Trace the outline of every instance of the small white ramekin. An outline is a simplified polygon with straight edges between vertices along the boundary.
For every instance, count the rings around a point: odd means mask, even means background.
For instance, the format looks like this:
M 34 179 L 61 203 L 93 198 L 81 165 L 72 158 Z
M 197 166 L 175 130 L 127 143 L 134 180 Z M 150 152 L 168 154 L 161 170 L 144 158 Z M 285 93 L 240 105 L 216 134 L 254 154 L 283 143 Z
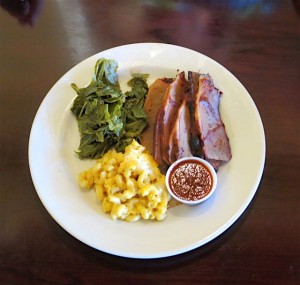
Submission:
M 185 157 L 176 161 L 171 165 L 167 171 L 166 176 L 166 186 L 171 196 L 178 201 L 185 204 L 190 205 L 196 205 L 208 199 L 214 192 L 216 188 L 217 184 L 217 175 L 215 170 L 211 164 L 205 160 L 197 157 Z M 210 192 L 205 196 L 200 199 L 196 200 L 186 200 L 179 197 L 173 192 L 169 184 L 169 181 L 170 175 L 172 171 L 177 165 L 185 162 L 186 161 L 194 161 L 203 165 L 208 169 L 212 176 L 212 186 Z

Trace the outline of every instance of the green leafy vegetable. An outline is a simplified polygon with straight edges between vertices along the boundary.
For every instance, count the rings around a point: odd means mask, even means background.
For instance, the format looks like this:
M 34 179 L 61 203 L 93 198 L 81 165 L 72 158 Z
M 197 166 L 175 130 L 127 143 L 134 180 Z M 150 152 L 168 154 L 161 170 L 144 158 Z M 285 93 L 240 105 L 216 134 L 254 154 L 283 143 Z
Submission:
M 148 89 L 147 81 L 148 75 L 144 74 L 133 74 L 131 80 L 127 83 L 131 90 L 123 94 L 118 81 L 117 72 L 118 65 L 116 61 L 103 58 L 96 62 L 92 79 L 89 85 L 83 88 L 79 88 L 75 83 L 71 84 L 72 88 L 76 91 L 77 95 L 73 103 L 71 110 L 76 117 L 81 138 L 79 147 L 77 153 L 80 159 L 90 158 L 95 159 L 102 157 L 109 149 L 114 147 L 119 151 L 123 151 L 125 147 L 131 143 L 133 139 L 140 140 L 140 136 L 142 132 L 146 127 L 148 123 L 147 115 L 144 110 L 144 104 Z

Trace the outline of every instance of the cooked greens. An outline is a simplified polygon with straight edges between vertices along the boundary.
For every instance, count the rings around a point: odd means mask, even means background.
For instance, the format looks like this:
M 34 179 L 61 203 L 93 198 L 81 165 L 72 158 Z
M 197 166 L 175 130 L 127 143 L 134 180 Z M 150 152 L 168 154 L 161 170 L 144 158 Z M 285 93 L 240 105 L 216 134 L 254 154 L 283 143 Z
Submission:
M 110 148 L 115 148 L 119 151 L 123 151 L 125 147 L 131 143 L 133 139 L 140 141 L 140 136 L 142 132 L 146 127 L 148 123 L 147 116 L 144 110 L 144 103 L 148 90 L 147 79 L 148 75 L 144 74 L 133 74 L 131 80 L 127 83 L 131 90 L 123 93 L 118 82 L 117 71 L 118 65 L 116 61 L 103 58 L 96 62 L 92 79 L 89 85 L 83 88 L 78 88 L 74 82 L 71 86 L 76 91 L 77 95 L 74 101 L 71 110 L 76 117 L 81 138 L 79 147 L 77 153 L 80 159 L 90 158 L 95 159 L 102 157 Z

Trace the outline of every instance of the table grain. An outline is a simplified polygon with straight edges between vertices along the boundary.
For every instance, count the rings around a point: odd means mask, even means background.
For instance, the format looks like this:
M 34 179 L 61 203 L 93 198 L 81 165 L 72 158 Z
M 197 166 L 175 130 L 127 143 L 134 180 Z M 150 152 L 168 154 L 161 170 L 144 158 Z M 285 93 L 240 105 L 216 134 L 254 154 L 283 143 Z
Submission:
M 174 285 L 185 284 L 300 284 L 300 189 L 299 185 L 300 145 L 300 6 L 299 1 L 271 0 L 190 1 L 120 0 L 103 1 L 81 0 L 13 1 L 1 0 L 0 19 L 0 152 L 0 284 L 6 284 L 170 284 Z M 200 52 L 214 59 L 226 67 L 240 80 L 250 93 L 260 113 L 265 130 L 267 151 L 263 176 L 255 197 L 240 218 L 224 233 L 204 246 L 184 254 L 168 258 L 149 260 L 128 259 L 107 254 L 88 247 L 70 235 L 55 222 L 39 200 L 31 179 L 28 163 L 28 142 L 32 122 L 39 106 L 53 84 L 68 70 L 89 56 L 112 47 L 139 42 L 158 42 L 183 46 Z

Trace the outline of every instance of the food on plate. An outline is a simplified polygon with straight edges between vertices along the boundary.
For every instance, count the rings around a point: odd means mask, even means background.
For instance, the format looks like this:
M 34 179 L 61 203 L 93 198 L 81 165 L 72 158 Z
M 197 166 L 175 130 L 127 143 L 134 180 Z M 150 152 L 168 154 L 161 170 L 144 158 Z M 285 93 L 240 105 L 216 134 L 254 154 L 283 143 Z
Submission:
M 164 174 L 173 163 L 183 158 L 201 157 L 218 169 L 221 163 L 231 159 L 231 152 L 228 138 L 219 113 L 219 106 L 221 93 L 214 85 L 210 75 L 189 71 L 187 80 L 184 72 L 179 72 L 175 78 L 158 78 L 148 89 L 147 80 L 148 75 L 142 74 L 133 74 L 128 83 L 130 91 L 123 93 L 118 82 L 116 61 L 103 58 L 98 60 L 95 66 L 93 78 L 89 85 L 83 88 L 79 88 L 73 82 L 72 87 L 77 93 L 71 110 L 76 117 L 81 138 L 78 153 L 79 159 L 89 158 L 98 159 L 94 167 L 80 173 L 79 178 L 79 183 L 82 189 L 95 189 L 97 198 L 104 212 L 109 213 L 112 219 L 119 219 L 129 221 L 136 221 L 140 219 L 162 220 L 166 217 L 167 209 L 181 203 L 169 195 Z M 204 170 L 196 167 L 200 165 L 193 165 L 189 169 L 180 167 L 180 171 L 170 173 L 179 181 L 186 180 L 187 171 L 196 174 L 201 172 L 201 183 L 209 181 L 210 177 Z M 186 185 L 176 183 L 172 180 L 174 190 L 179 196 L 178 191 L 189 200 L 193 191 L 187 191 Z M 206 187 L 196 198 L 207 194 L 211 189 L 211 184 L 207 183 Z M 195 178 L 194 184 L 199 188 Z
M 92 79 L 89 85 L 83 88 L 79 88 L 75 83 L 71 85 L 76 92 L 77 96 L 74 101 L 71 110 L 76 117 L 80 134 L 80 144 L 77 152 L 80 159 L 90 158 L 95 159 L 102 157 L 109 149 L 114 148 L 120 151 L 124 151 L 124 148 L 131 143 L 133 139 L 140 141 L 141 134 L 148 124 L 148 119 L 143 107 L 148 90 L 147 79 L 148 75 L 142 74 L 133 74 L 131 80 L 127 83 L 132 90 L 123 93 L 118 82 L 117 71 L 118 65 L 116 61 L 103 58 L 96 62 Z
M 165 219 L 167 212 L 168 203 L 170 196 L 166 188 L 165 181 L 165 176 L 161 173 L 155 160 L 146 150 L 144 146 L 140 145 L 135 139 L 125 149 L 124 153 L 118 152 L 114 149 L 109 150 L 103 157 L 97 160 L 95 166 L 79 174 L 79 185 L 84 189 L 95 189 L 97 198 L 104 212 L 109 213 L 113 220 L 119 219 L 132 222 L 140 219 L 161 220 Z
M 160 169 L 165 172 L 172 163 L 183 157 L 195 156 L 203 158 L 211 163 L 217 170 L 222 162 L 228 162 L 231 158 L 231 151 L 227 135 L 219 113 L 219 106 L 221 93 L 213 84 L 211 76 L 207 74 L 201 74 L 189 71 L 188 74 L 188 79 L 186 81 L 184 72 L 179 73 L 173 81 L 169 80 L 170 84 L 165 89 L 165 95 L 159 94 L 157 96 L 155 92 L 148 93 L 147 100 L 153 100 L 148 97 L 164 97 L 163 98 L 156 114 L 147 111 L 151 123 L 155 115 L 153 138 L 153 153 L 154 157 L 159 164 Z M 149 90 L 153 90 L 151 85 Z

